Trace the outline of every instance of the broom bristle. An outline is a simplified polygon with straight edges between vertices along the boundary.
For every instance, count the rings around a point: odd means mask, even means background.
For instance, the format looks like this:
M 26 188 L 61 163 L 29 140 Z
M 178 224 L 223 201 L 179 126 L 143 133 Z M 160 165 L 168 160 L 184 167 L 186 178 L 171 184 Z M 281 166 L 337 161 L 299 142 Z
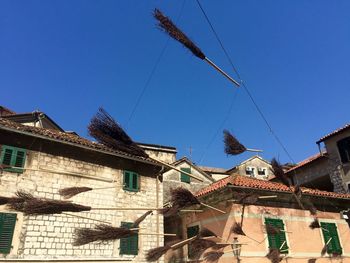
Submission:
M 228 130 L 224 130 L 223 133 L 224 133 L 224 137 L 225 153 L 229 155 L 237 155 L 242 153 L 246 151 L 246 147 L 239 142 Z
M 165 207 L 161 209 L 160 209 L 157 211 L 165 217 L 169 217 L 177 214 L 179 210 L 179 207 L 176 205 L 169 207 Z
M 212 231 L 204 227 L 200 230 L 199 235 L 199 237 L 206 237 L 213 236 L 217 237 L 217 235 Z
M 320 228 L 321 227 L 317 218 L 315 218 L 312 223 L 311 222 L 309 226 L 311 229 Z
M 204 53 L 177 27 L 168 17 L 164 16 L 160 10 L 155 8 L 154 12 L 154 16 L 159 22 L 158 27 L 162 30 L 167 33 L 168 33 L 169 36 L 178 41 L 190 50 L 194 55 L 203 60 L 205 57 Z
M 273 263 L 278 263 L 282 260 L 279 250 L 275 248 L 271 249 L 270 249 L 269 253 L 265 256 Z
M 275 235 L 281 233 L 281 230 L 280 229 L 269 224 L 267 224 L 265 225 L 266 231 L 266 233 L 269 235 Z
M 168 245 L 164 246 L 163 246 L 148 250 L 147 254 L 146 255 L 146 260 L 149 262 L 153 262 L 159 260 L 170 248 L 170 246 L 166 246 Z
M 11 199 L 10 197 L 6 197 L 0 196 L 0 205 L 4 205 L 9 203 Z
M 195 205 L 196 204 L 200 204 L 200 203 L 196 197 L 188 190 L 182 187 L 177 187 L 179 188 L 171 189 L 170 193 L 171 195 L 171 202 L 181 208 L 187 206 Z
M 35 198 L 30 193 L 20 190 L 15 193 L 16 197 L 14 197 L 10 198 L 8 204 L 7 204 L 9 208 L 16 211 L 23 212 L 25 204 L 30 200 L 32 200 Z
M 96 114 L 92 119 L 88 127 L 89 134 L 97 140 L 98 142 L 116 150 L 121 151 L 128 153 L 146 158 L 148 158 L 148 156 L 143 149 L 136 144 L 132 140 L 121 127 L 103 108 L 99 108 L 99 110 Z
M 135 220 L 132 226 L 132 228 L 137 228 L 142 221 L 145 220 L 146 217 L 152 213 L 152 210 L 151 210 L 149 211 L 148 211 L 142 215 L 142 216 Z
M 243 230 L 241 224 L 237 222 L 235 222 L 231 228 L 231 232 L 232 232 L 238 235 L 244 235 L 244 236 L 246 235 Z
M 310 259 L 309 258 L 308 263 L 316 263 L 316 259 L 314 258 Z
M 324 256 L 326 254 L 327 250 L 327 245 L 324 245 L 324 246 L 321 251 L 321 256 Z
M 59 190 L 59 194 L 65 198 L 66 199 L 68 199 L 78 194 L 89 191 L 93 190 L 93 188 L 89 187 L 68 187 Z
M 204 257 L 205 261 L 215 263 L 213 262 L 217 262 L 220 258 L 221 257 L 224 255 L 224 252 L 210 251 L 211 252 L 206 252 L 204 255 Z
M 272 171 L 273 173 L 276 177 L 278 179 L 285 185 L 289 187 L 291 185 L 290 182 L 289 178 L 286 176 L 282 167 L 279 163 L 274 157 L 271 161 Z
M 258 197 L 260 197 L 256 194 L 250 193 L 243 193 L 235 192 L 234 194 L 234 198 L 237 199 L 240 204 L 254 204 L 258 201 Z
M 95 228 L 79 228 L 75 230 L 74 237 L 73 245 L 75 246 L 79 246 L 87 244 L 93 242 L 97 242 L 101 243 L 101 242 L 114 240 L 122 238 L 126 238 L 131 236 L 136 233 L 136 232 L 126 228 L 122 227 L 113 227 L 109 225 L 101 224 L 100 225 L 96 225 Z
M 195 239 L 192 243 L 191 241 L 190 252 L 191 258 L 198 259 L 202 254 L 205 250 L 216 245 L 216 242 L 210 240 L 202 239 Z

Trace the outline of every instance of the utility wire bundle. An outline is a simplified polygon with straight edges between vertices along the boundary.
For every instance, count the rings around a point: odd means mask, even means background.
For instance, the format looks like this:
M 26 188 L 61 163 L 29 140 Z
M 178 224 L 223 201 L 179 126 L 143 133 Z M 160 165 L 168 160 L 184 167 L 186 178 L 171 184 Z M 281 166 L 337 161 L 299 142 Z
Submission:
M 204 60 L 227 78 L 228 79 L 236 85 L 239 86 L 241 85 L 216 65 L 202 52 L 200 48 L 193 43 L 175 24 L 158 9 L 154 9 L 154 18 L 158 20 L 158 27 L 165 32 L 171 37 L 179 42 L 192 52 L 193 54 L 194 55 L 202 60 Z

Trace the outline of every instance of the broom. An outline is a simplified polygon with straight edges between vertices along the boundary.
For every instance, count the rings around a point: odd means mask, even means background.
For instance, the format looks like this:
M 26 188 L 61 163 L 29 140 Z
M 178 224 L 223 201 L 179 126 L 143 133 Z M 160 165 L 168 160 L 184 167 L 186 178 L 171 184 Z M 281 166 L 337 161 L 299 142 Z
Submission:
M 222 74 L 229 80 L 239 87 L 241 85 L 216 65 L 208 58 L 206 56 L 200 49 L 167 17 L 163 15 L 161 11 L 155 8 L 154 13 L 154 17 L 159 21 L 158 26 L 161 30 L 165 32 L 171 37 L 179 42 L 191 51 L 194 55 L 202 60 L 204 60 L 216 70 L 220 72 Z
M 313 218 L 315 219 L 311 222 L 313 223 L 310 223 L 309 227 L 312 229 L 321 228 L 321 224 L 320 226 L 319 222 L 317 218 Z
M 201 238 L 202 239 L 207 239 L 214 238 L 216 237 L 221 239 L 221 237 L 218 237 L 215 233 L 211 231 L 206 228 L 204 228 L 200 230 L 198 234 L 190 238 L 185 239 L 175 244 L 171 245 L 171 249 L 181 247 L 193 241 L 193 240 Z
M 110 186 L 112 187 L 102 187 L 98 188 L 84 187 L 71 187 L 63 188 L 59 190 L 59 194 L 65 199 L 67 199 L 72 198 L 72 197 L 81 193 L 90 191 L 94 190 L 109 189 L 115 188 L 115 186 Z
M 192 258 L 199 259 L 199 258 L 203 253 L 203 252 L 209 248 L 212 248 L 216 250 L 223 248 L 229 245 L 231 245 L 230 243 L 222 244 L 218 244 L 214 241 L 206 239 L 204 239 L 198 238 L 200 239 L 196 239 L 192 242 L 191 243 L 191 250 L 190 255 L 191 253 Z
M 213 263 L 218 261 L 224 254 L 231 253 L 235 251 L 240 249 L 241 248 L 238 248 L 227 251 L 214 251 L 206 252 L 203 257 L 203 259 L 207 262 L 211 262 Z
M 224 214 L 227 212 L 211 206 L 207 204 L 201 202 L 188 190 L 182 187 L 177 187 L 179 188 L 171 189 L 170 193 L 171 197 L 171 201 L 175 206 L 180 207 L 190 206 L 193 205 L 200 204 L 213 210 L 218 211 Z
M 316 263 L 316 260 L 318 259 L 313 258 L 312 259 L 308 259 L 308 263 Z
M 143 149 L 136 144 L 126 133 L 122 128 L 104 109 L 100 107 L 98 111 L 92 119 L 88 127 L 88 131 L 90 135 L 94 138 L 100 143 L 106 146 L 118 151 L 122 151 L 143 157 L 148 158 L 169 168 L 173 169 L 177 171 L 185 174 L 201 182 L 204 181 L 200 178 L 184 171 L 182 171 L 174 166 L 159 160 L 151 158 L 145 153 Z
M 132 228 L 136 228 L 139 227 L 140 223 L 145 220 L 145 219 L 148 215 L 152 214 L 152 210 L 148 211 L 142 215 L 142 216 L 135 220 L 133 224 L 132 223 Z
M 281 257 L 279 249 L 274 248 L 270 248 L 269 253 L 265 256 L 273 263 L 279 263 L 282 259 L 282 257 Z
M 182 240 L 174 240 L 170 242 L 169 242 L 164 246 L 154 248 L 147 251 L 146 256 L 146 260 L 149 262 L 153 262 L 159 260 L 165 253 L 171 249 L 171 245 L 175 244 L 180 242 Z
M 328 245 L 332 239 L 332 237 L 330 237 L 324 246 L 321 251 L 321 255 L 322 257 L 326 254 L 328 246 Z
M 228 130 L 224 130 L 223 133 L 224 133 L 224 137 L 225 153 L 229 155 L 237 155 L 242 153 L 246 151 L 253 152 L 262 152 L 262 150 L 253 149 L 249 149 L 247 148 L 238 141 L 237 138 L 232 135 Z

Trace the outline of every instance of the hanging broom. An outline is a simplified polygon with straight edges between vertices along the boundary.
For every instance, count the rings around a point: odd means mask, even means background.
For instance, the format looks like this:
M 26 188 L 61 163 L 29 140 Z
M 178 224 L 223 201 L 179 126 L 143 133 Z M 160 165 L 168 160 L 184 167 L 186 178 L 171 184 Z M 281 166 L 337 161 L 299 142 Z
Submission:
M 71 187 L 63 188 L 59 190 L 59 194 L 65 199 L 69 199 L 81 193 L 82 193 L 94 190 L 111 189 L 115 188 L 115 186 L 105 187 L 94 188 L 88 187 L 84 187 L 84 186 L 82 187 Z
M 98 142 L 106 146 L 118 151 L 122 151 L 139 156 L 150 159 L 167 167 L 173 169 L 177 171 L 185 174 L 201 182 L 204 181 L 200 178 L 184 171 L 182 171 L 176 167 L 160 160 L 154 159 L 148 156 L 141 147 L 138 146 L 126 133 L 122 128 L 103 108 L 99 108 L 99 110 L 92 119 L 88 127 L 88 131 L 91 136 L 95 138 Z
M 167 253 L 167 251 L 171 250 L 172 249 L 171 246 L 172 245 L 180 242 L 182 240 L 174 240 L 172 241 L 167 243 L 166 245 L 159 247 L 154 248 L 147 251 L 146 256 L 146 260 L 149 262 L 153 262 L 159 260 L 163 255 Z
M 312 259 L 308 259 L 308 263 L 316 263 L 316 260 L 318 259 L 313 258 Z
M 331 242 L 332 238 L 333 237 L 330 237 L 324 246 L 321 251 L 321 256 L 323 257 L 326 253 L 328 248 L 328 244 Z
M 270 248 L 269 252 L 266 256 L 271 262 L 272 263 L 279 263 L 283 258 L 281 256 L 279 249 L 275 248 Z
M 309 227 L 312 229 L 321 228 L 321 226 L 317 218 L 313 218 L 315 219 L 311 222 L 313 223 L 310 223 Z
M 225 214 L 226 212 L 217 208 L 211 206 L 207 204 L 201 202 L 188 190 L 182 187 L 177 187 L 179 188 L 172 189 L 170 192 L 171 197 L 171 201 L 175 206 L 180 207 L 190 206 L 193 205 L 200 204 L 204 206 L 214 210 Z
M 148 215 L 152 214 L 152 210 L 149 210 L 140 217 L 134 221 L 133 225 L 132 223 L 132 228 L 136 228 L 139 227 L 140 223 L 145 220 L 145 219 Z
M 229 80 L 233 83 L 239 87 L 241 85 L 216 65 L 208 58 L 206 56 L 200 49 L 167 17 L 163 15 L 161 11 L 155 8 L 154 13 L 154 17 L 158 20 L 158 24 L 159 28 L 165 32 L 171 37 L 179 42 L 191 51 L 194 55 L 202 60 L 204 60 L 227 78 Z
M 229 243 L 223 244 L 217 244 L 217 242 L 211 240 L 205 239 L 196 239 L 191 243 L 190 250 L 191 248 L 190 255 L 191 253 L 191 258 L 198 259 L 199 259 L 203 252 L 209 248 L 215 249 L 216 250 L 221 249 L 229 245 L 233 245 Z
M 223 133 L 224 133 L 224 137 L 225 153 L 229 155 L 237 155 L 242 153 L 246 151 L 253 152 L 262 152 L 262 150 L 253 149 L 249 149 L 247 148 L 238 141 L 237 138 L 232 135 L 228 130 L 224 130 Z

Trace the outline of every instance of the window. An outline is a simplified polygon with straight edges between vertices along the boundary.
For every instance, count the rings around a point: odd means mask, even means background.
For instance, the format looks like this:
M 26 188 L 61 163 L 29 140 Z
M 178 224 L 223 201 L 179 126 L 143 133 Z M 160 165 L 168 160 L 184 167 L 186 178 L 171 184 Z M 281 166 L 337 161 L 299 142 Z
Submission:
M 188 174 L 182 173 L 181 174 L 181 182 L 190 183 L 190 176 L 186 175 Z M 181 168 L 181 171 L 188 172 L 186 173 L 191 173 L 191 168 Z
M 350 137 L 347 137 L 337 142 L 338 149 L 342 163 L 345 163 L 350 162 Z
M 260 168 L 259 166 L 258 171 L 258 175 L 266 175 L 266 168 Z
M 340 241 L 338 236 L 337 227 L 335 223 L 329 223 L 321 222 L 321 227 L 323 235 L 325 246 L 327 243 L 327 252 L 328 254 L 332 254 L 341 255 L 342 253 L 342 248 L 340 244 Z
M 11 147 L 13 146 L 2 145 L 1 149 L 0 160 L 0 164 L 9 165 L 9 166 L 18 167 L 24 167 L 26 155 L 26 150 L 21 148 Z M 13 168 L 5 168 L 4 170 L 13 172 L 22 173 L 23 173 L 23 169 Z
M 137 173 L 129 171 L 124 171 L 123 176 L 123 189 L 129 191 L 136 192 L 140 190 L 139 184 L 140 178 L 140 177 Z
M 284 254 L 288 254 L 288 246 L 285 232 L 284 231 L 280 231 L 280 233 L 274 234 L 268 234 L 269 249 L 270 248 L 272 248 L 279 249 L 280 253 Z M 284 230 L 284 224 L 282 220 L 281 219 L 265 218 L 265 223 L 266 225 L 270 225 L 280 230 Z
M 120 255 L 138 255 L 138 234 L 135 234 L 127 238 L 121 238 L 120 241 Z M 129 229 L 130 229 L 133 224 L 132 222 L 121 222 L 121 227 L 125 227 Z
M 9 254 L 11 250 L 12 246 L 12 242 L 14 230 L 16 222 L 17 214 L 11 213 L 0 213 L 0 253 L 5 254 Z
M 190 238 L 196 236 L 199 232 L 199 227 L 197 224 L 196 226 L 188 227 L 187 230 L 187 238 Z M 188 246 L 188 257 L 191 258 L 192 258 L 193 253 L 192 248 L 190 243 Z
M 254 172 L 255 168 L 253 167 L 246 167 L 246 175 L 248 175 L 254 177 Z

